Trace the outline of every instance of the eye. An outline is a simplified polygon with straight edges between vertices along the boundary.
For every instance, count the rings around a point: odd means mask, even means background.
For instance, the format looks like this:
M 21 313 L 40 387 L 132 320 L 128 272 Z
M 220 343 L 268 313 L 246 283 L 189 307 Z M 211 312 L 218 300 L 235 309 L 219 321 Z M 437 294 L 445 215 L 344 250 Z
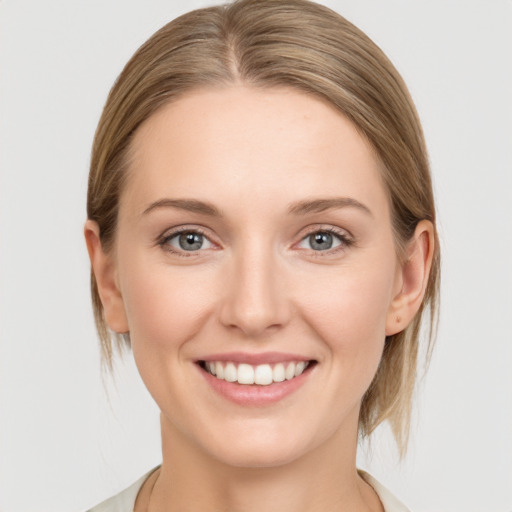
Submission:
M 349 245 L 349 241 L 346 236 L 327 230 L 319 230 L 311 233 L 302 239 L 298 245 L 299 248 L 303 249 L 307 249 L 319 252 L 320 251 L 326 251 L 337 248 L 343 245 Z
M 162 240 L 161 245 L 166 246 L 169 250 L 180 251 L 194 252 L 201 250 L 213 248 L 213 245 L 207 237 L 198 231 L 188 230 L 172 234 L 166 237 Z

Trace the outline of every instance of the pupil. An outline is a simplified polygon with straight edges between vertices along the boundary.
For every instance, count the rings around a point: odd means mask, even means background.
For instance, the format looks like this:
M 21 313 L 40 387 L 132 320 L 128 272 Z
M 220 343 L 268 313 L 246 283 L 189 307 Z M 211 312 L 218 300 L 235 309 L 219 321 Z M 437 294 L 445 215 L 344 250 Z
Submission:
M 202 244 L 202 235 L 195 233 L 185 233 L 179 236 L 179 244 L 182 249 L 188 251 L 197 250 L 201 248 Z
M 330 249 L 332 246 L 333 238 L 331 234 L 324 232 L 319 232 L 311 235 L 310 239 L 311 247 L 316 250 L 323 250 Z

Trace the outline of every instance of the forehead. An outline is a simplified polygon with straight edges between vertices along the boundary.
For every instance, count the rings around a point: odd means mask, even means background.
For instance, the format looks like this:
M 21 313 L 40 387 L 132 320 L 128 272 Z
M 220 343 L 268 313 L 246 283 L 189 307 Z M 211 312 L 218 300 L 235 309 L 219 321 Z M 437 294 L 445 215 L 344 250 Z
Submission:
M 268 201 L 278 198 L 283 202 L 296 200 L 302 197 L 350 195 L 363 202 L 380 202 L 386 196 L 379 170 L 379 162 L 369 144 L 346 117 L 326 102 L 314 96 L 289 88 L 264 89 L 242 86 L 231 86 L 224 88 L 199 90 L 191 92 L 161 108 L 140 127 L 132 143 L 132 156 L 128 181 L 122 202 L 143 203 L 165 195 L 197 198 L 212 201 L 254 201 L 255 196 Z

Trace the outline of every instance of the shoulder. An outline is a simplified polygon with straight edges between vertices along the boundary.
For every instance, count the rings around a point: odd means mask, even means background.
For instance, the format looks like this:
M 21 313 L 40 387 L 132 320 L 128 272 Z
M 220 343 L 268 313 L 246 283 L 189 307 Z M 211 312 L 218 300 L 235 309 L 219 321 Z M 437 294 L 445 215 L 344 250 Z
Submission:
M 385 512 L 410 512 L 408 508 L 402 503 L 385 487 L 372 476 L 364 471 L 358 469 L 358 472 L 363 479 L 374 489 L 378 496 L 384 508 Z
M 157 468 L 154 468 L 139 479 L 127 488 L 116 495 L 111 497 L 90 509 L 86 512 L 133 512 L 136 499 L 139 492 L 143 484 L 147 479 Z
M 136 498 L 145 480 L 158 468 L 154 468 L 139 479 L 127 488 L 116 495 L 104 501 L 87 511 L 88 512 L 133 512 Z M 375 491 L 379 497 L 386 512 L 410 512 L 408 508 L 402 503 L 385 487 L 373 477 L 364 471 L 358 470 L 361 476 Z

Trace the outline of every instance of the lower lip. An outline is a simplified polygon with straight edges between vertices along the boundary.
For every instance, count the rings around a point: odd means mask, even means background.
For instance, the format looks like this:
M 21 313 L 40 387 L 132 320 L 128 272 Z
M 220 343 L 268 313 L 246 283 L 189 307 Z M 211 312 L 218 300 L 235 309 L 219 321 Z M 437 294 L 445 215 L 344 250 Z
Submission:
M 278 402 L 296 391 L 306 382 L 310 375 L 313 368 L 310 366 L 299 376 L 289 380 L 264 386 L 258 385 L 247 385 L 234 382 L 229 382 L 215 377 L 199 366 L 199 370 L 212 389 L 225 398 L 239 405 L 248 406 L 267 406 Z

